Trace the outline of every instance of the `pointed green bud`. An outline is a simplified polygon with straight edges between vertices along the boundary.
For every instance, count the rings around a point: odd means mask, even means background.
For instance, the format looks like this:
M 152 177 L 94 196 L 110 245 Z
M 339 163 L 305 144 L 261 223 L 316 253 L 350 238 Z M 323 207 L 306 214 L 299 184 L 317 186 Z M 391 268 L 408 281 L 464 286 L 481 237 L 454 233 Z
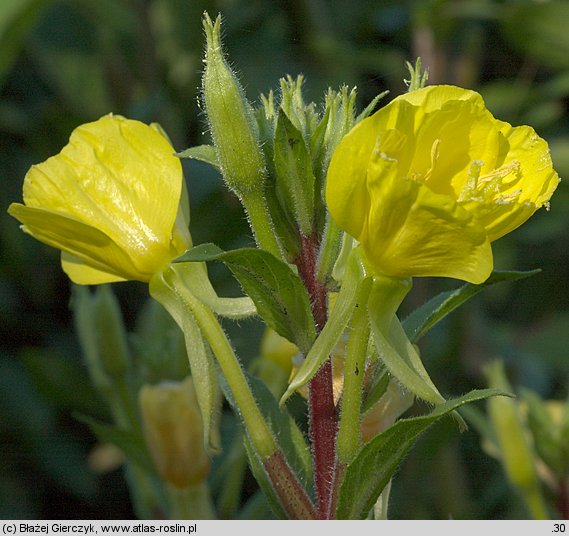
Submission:
M 221 44 L 220 16 L 213 22 L 206 12 L 202 21 L 206 37 L 205 67 L 202 80 L 203 98 L 212 137 L 216 149 L 218 162 L 227 185 L 241 199 L 256 191 L 263 190 L 266 175 L 265 163 L 259 144 L 252 110 L 244 95 L 241 85 L 225 59 Z

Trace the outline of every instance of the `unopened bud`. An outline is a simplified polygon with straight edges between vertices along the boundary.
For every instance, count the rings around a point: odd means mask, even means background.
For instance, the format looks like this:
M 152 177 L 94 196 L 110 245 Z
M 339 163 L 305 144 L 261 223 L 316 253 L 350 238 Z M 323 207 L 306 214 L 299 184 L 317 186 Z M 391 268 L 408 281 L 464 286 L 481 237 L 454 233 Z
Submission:
M 203 482 L 209 473 L 210 461 L 203 447 L 203 425 L 191 376 L 180 382 L 164 382 L 153 386 L 147 385 L 142 387 L 139 393 L 139 402 L 147 445 L 159 475 L 166 482 L 177 488 L 187 488 Z
M 258 142 L 253 111 L 246 99 L 240 83 L 225 60 L 222 48 L 220 32 L 220 17 L 218 16 L 214 24 L 206 12 L 203 22 L 207 42 L 205 57 L 205 67 L 202 80 L 203 97 L 211 133 L 217 154 L 218 162 L 227 185 L 241 198 L 264 187 L 266 171 L 263 155 Z

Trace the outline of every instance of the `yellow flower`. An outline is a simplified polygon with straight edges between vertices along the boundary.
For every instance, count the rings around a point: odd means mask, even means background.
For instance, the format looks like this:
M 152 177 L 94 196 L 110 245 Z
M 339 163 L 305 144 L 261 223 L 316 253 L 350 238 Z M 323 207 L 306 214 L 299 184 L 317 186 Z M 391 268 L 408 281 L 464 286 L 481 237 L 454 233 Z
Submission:
M 445 276 L 481 284 L 494 268 L 490 243 L 521 225 L 538 209 L 547 204 L 559 180 L 552 166 L 547 144 L 528 126 L 514 127 L 493 117 L 478 93 L 451 86 L 431 86 L 399 96 L 375 114 L 359 123 L 344 138 L 333 155 L 327 176 L 326 197 L 331 215 L 341 227 L 360 242 L 370 263 L 381 273 L 398 277 L 421 276 Z
M 186 213 L 187 202 L 180 160 L 173 155 L 174 150 L 159 128 L 119 116 L 107 115 L 97 121 L 80 126 L 72 134 L 69 142 L 59 154 L 30 169 L 24 180 L 23 197 L 25 205 L 13 203 L 8 212 L 22 223 L 22 229 L 37 239 L 62 251 L 62 267 L 73 282 L 80 284 L 96 284 L 124 280 L 148 281 L 172 259 L 185 251 L 191 244 Z
M 165 481 L 180 489 L 202 483 L 209 473 L 210 461 L 205 451 L 203 441 L 203 425 L 192 379 L 188 376 L 183 382 L 163 382 L 154 386 L 144 385 L 139 392 L 139 402 L 147 445 L 160 477 Z

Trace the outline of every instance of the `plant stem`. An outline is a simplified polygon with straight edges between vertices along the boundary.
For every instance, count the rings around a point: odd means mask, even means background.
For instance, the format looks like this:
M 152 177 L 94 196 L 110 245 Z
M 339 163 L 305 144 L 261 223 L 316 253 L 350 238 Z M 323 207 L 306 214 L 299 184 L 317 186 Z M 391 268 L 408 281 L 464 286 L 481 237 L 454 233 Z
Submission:
M 317 497 L 318 513 L 319 519 L 329 519 L 329 513 L 336 460 L 336 441 L 337 427 L 336 410 L 334 404 L 332 384 L 332 367 L 330 358 L 324 364 L 309 384 L 309 412 L 310 434 L 312 442 L 312 452 L 314 468 L 314 478 Z
M 223 330 L 213 312 L 187 290 L 183 284 L 177 284 L 176 289 L 191 311 L 197 323 L 208 342 L 220 366 L 234 397 L 254 447 L 263 461 L 277 450 L 277 445 L 268 425 L 261 412 L 251 391 L 241 366 Z
M 336 449 L 337 417 L 333 394 L 333 377 L 331 360 L 328 359 L 309 383 L 309 421 L 314 473 L 314 478 L 317 500 L 317 514 L 320 519 L 329 519 L 336 461 Z M 311 305 L 317 332 L 321 331 L 325 324 L 327 319 L 326 289 L 316 277 L 316 258 L 317 242 L 314 237 L 301 236 L 301 253 L 296 262 L 300 276 L 303 281 L 311 299 Z
M 174 270 L 175 275 L 171 283 L 178 300 L 182 300 L 188 314 L 192 315 L 209 344 L 217 360 L 231 391 L 248 434 L 249 439 L 255 453 L 263 464 L 274 489 L 287 513 L 292 519 L 315 519 L 314 506 L 297 476 L 287 463 L 266 420 L 260 410 L 250 388 L 242 368 L 221 326 L 211 309 L 194 295 L 177 276 Z
M 277 451 L 264 461 L 263 465 L 282 504 L 290 519 L 305 520 L 311 520 L 316 519 L 316 513 L 312 502 L 305 489 L 296 476 L 284 458 L 282 451 Z
M 259 190 L 256 190 L 249 195 L 241 197 L 241 201 L 247 214 L 249 223 L 253 232 L 256 241 L 259 247 L 268 251 L 279 259 L 283 259 L 283 254 L 279 243 L 276 236 L 273 224 L 263 192 Z

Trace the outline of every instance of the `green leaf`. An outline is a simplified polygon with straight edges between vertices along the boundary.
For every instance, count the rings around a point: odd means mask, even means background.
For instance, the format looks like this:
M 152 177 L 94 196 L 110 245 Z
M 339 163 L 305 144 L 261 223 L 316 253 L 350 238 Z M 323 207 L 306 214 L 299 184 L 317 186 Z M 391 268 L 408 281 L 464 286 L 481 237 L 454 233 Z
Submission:
M 286 210 L 293 215 L 301 230 L 307 236 L 311 233 L 314 215 L 314 192 L 315 179 L 312 168 L 312 161 L 301 132 L 294 126 L 284 111 L 280 109 L 278 114 L 274 141 L 274 162 L 277 179 L 276 183 L 277 191 Z
M 110 443 L 120 448 L 128 459 L 153 475 L 155 471 L 154 465 L 148 453 L 143 437 L 139 434 L 131 430 L 127 430 L 103 423 L 84 415 L 79 414 L 75 414 L 75 418 L 88 426 L 101 442 Z
M 174 262 L 196 262 L 216 260 L 224 262 L 241 284 L 245 292 L 255 303 L 258 313 L 272 329 L 298 346 L 301 351 L 306 354 L 312 345 L 315 337 L 315 328 L 307 292 L 300 279 L 287 264 L 277 258 L 267 251 L 253 248 L 246 248 L 225 252 L 213 244 L 202 244 L 191 249 Z
M 320 176 L 317 178 L 322 179 L 325 174 L 324 165 L 324 158 L 326 153 L 325 140 L 326 133 L 330 116 L 330 109 L 326 108 L 325 112 L 317 126 L 312 133 L 310 140 L 310 154 L 314 165 L 313 170 Z M 319 188 L 315 188 L 316 191 L 319 191 Z M 318 180 L 319 184 L 322 180 Z
M 257 378 L 247 374 L 247 378 L 256 399 L 274 434 L 278 439 L 279 446 L 284 455 L 286 460 L 301 482 L 305 487 L 311 480 L 311 463 L 310 450 L 301 431 L 292 417 L 286 409 L 281 409 L 266 385 Z M 288 519 L 274 491 L 263 466 L 250 441 L 246 435 L 245 444 L 252 472 L 265 493 L 276 514 L 283 519 Z M 221 377 L 220 382 L 225 396 L 236 414 L 240 417 L 240 411 L 225 380 Z
M 174 155 L 180 158 L 194 159 L 209 164 L 218 169 L 220 169 L 216 151 L 214 147 L 209 145 L 202 145 L 198 146 L 192 147 L 180 152 Z
M 512 396 L 505 391 L 493 389 L 471 391 L 462 397 L 451 400 L 439 406 L 431 413 L 425 416 L 399 420 L 395 424 L 363 446 L 354 460 L 346 469 L 339 493 L 337 512 L 337 519 L 365 519 L 382 491 L 392 477 L 402 460 L 412 447 L 420 435 L 431 425 L 441 418 L 451 413 L 465 404 L 495 396 Z
M 322 365 L 329 357 L 331 352 L 349 323 L 356 305 L 358 290 L 363 279 L 365 271 L 356 256 L 351 256 L 346 269 L 346 275 L 331 314 L 323 329 L 310 349 L 303 362 L 280 401 L 281 405 L 299 388 L 306 384 L 317 372 Z
M 403 326 L 411 342 L 415 343 L 428 331 L 450 313 L 471 298 L 487 287 L 500 282 L 520 280 L 535 275 L 541 271 L 538 269 L 530 271 L 494 271 L 486 281 L 479 285 L 468 283 L 454 290 L 443 292 L 433 298 L 410 314 L 403 322 Z

